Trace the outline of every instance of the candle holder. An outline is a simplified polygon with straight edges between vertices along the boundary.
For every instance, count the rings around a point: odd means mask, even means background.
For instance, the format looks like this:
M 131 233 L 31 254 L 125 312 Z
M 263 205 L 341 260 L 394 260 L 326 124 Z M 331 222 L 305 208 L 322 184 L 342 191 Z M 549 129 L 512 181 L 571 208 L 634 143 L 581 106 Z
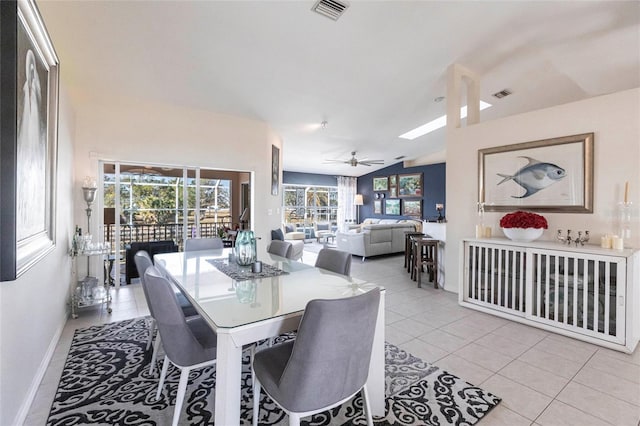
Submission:
M 484 228 L 484 211 L 485 203 L 483 202 L 478 202 L 477 205 L 477 214 L 478 218 L 477 220 L 475 234 L 476 234 L 476 238 L 483 238 L 485 233 Z
M 629 244 L 630 242 L 632 231 L 631 233 L 632 217 L 632 203 L 629 201 L 618 203 L 618 222 L 619 236 L 624 240 L 625 244 Z
M 571 230 L 567 230 L 566 236 L 562 236 L 562 230 L 558 229 L 556 239 L 559 241 L 568 245 L 571 245 L 573 242 L 577 248 L 578 245 L 584 246 L 585 243 L 589 241 L 589 231 L 584 231 L 584 236 L 582 231 L 578 231 L 577 237 L 571 237 Z

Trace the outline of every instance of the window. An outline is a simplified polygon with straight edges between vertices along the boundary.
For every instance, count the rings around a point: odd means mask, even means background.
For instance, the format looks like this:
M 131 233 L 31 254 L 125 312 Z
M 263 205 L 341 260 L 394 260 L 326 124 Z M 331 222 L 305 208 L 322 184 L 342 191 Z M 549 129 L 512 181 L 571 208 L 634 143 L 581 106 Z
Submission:
M 337 199 L 337 187 L 325 186 L 312 186 L 290 185 L 283 185 L 284 222 L 292 224 L 308 225 L 319 222 L 336 222 L 338 206 Z

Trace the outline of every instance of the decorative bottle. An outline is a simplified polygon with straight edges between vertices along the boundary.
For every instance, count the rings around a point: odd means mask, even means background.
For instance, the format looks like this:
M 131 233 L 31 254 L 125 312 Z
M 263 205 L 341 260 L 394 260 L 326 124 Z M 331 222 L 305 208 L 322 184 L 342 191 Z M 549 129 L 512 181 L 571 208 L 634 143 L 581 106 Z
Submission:
M 257 254 L 256 253 L 256 240 L 253 231 L 238 231 L 237 237 L 234 250 L 236 262 L 242 266 L 250 265 L 256 261 Z

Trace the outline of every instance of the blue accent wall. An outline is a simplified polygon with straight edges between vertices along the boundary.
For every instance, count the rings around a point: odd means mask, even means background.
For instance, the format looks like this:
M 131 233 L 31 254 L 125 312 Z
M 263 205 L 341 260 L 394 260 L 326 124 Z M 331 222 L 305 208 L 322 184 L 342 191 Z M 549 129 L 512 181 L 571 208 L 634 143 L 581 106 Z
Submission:
M 438 216 L 435 205 L 438 204 L 444 204 L 444 209 L 442 215 L 446 218 L 446 201 L 445 197 L 446 179 L 446 163 L 441 163 L 423 166 L 404 168 L 402 162 L 398 163 L 365 175 L 359 177 L 357 185 L 358 189 L 358 193 L 363 195 L 364 205 L 360 207 L 360 220 L 367 218 L 393 218 L 391 219 L 410 218 L 407 216 L 386 215 L 386 214 L 377 215 L 373 213 L 374 207 L 375 194 L 384 194 L 385 197 L 382 201 L 384 214 L 384 200 L 391 197 L 389 191 L 373 192 L 373 178 L 393 175 L 413 173 L 423 173 L 422 219 L 434 221 Z M 418 198 L 412 198 L 406 197 L 407 199 L 414 200 Z M 403 201 L 401 201 L 401 214 L 402 212 L 402 205 Z M 401 200 L 406 199 L 402 197 Z
M 309 173 L 293 172 L 283 171 L 283 183 L 286 184 L 309 185 L 320 186 L 330 186 L 337 187 L 337 177 L 333 175 L 313 174 Z

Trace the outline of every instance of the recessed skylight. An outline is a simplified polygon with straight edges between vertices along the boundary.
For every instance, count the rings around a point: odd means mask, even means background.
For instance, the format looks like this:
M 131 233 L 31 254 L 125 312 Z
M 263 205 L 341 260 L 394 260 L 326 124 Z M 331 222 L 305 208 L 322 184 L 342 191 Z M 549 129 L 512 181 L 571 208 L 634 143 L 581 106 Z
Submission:
M 399 136 L 401 138 L 405 139 L 412 140 L 446 126 L 447 121 L 446 119 L 446 115 L 443 115 L 429 122 L 414 129 Z M 480 101 L 480 110 L 486 109 L 492 106 L 492 105 L 482 101 Z M 467 105 L 461 107 L 461 118 L 466 118 L 467 114 Z

